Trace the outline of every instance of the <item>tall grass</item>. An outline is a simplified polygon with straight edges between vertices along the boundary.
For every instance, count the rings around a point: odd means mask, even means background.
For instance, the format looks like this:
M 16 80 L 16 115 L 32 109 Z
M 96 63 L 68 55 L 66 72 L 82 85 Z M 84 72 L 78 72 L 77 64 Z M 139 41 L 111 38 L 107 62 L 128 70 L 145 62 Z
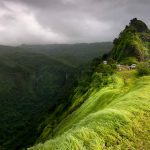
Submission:
M 123 76 L 124 73 L 121 73 L 115 76 L 116 82 L 100 90 L 96 90 L 92 92 L 87 100 L 83 103 L 81 107 L 71 114 L 64 120 L 58 125 L 54 132 L 55 137 L 46 141 L 45 143 L 41 143 L 30 148 L 27 150 L 109 150 L 142 149 L 150 149 L 150 124 L 150 76 L 134 79 L 133 75 L 129 73 L 127 85 L 124 85 Z

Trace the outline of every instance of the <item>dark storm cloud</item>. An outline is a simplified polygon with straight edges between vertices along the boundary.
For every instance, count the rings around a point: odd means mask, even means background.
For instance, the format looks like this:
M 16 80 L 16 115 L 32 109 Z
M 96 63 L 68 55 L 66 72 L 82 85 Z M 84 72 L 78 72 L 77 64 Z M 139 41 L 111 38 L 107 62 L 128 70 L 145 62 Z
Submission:
M 146 22 L 149 27 L 150 23 L 149 19 L 150 1 L 148 0 L 86 0 L 1 0 L 0 3 L 0 44 L 18 44 L 25 43 L 29 44 L 36 43 L 66 43 L 85 42 L 108 41 L 113 40 L 114 37 L 118 35 L 125 25 L 129 23 L 129 20 L 135 17 L 139 18 Z

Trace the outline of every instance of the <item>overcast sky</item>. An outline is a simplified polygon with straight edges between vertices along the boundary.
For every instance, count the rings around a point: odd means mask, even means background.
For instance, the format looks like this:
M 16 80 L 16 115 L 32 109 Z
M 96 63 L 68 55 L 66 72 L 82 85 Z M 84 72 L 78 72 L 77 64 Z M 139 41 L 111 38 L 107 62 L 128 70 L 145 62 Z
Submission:
M 91 42 L 112 41 L 132 18 L 136 17 L 142 20 L 149 26 L 150 24 L 150 0 L 0 0 L 0 44 L 16 45 L 23 44 L 39 44 L 62 43 L 70 43 Z

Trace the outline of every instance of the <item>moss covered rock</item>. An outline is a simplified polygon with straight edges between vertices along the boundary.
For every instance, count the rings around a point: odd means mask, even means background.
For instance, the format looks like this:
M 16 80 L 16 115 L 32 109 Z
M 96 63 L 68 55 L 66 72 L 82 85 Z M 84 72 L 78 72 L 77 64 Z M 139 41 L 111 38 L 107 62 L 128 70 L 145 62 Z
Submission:
M 148 59 L 150 55 L 150 31 L 145 23 L 140 20 L 138 20 L 135 18 L 130 21 L 129 26 L 126 26 L 124 30 L 120 33 L 119 37 L 114 40 L 114 46 L 111 53 L 111 57 L 116 60 L 119 61 L 128 57 L 134 57 L 140 61 L 142 61 Z

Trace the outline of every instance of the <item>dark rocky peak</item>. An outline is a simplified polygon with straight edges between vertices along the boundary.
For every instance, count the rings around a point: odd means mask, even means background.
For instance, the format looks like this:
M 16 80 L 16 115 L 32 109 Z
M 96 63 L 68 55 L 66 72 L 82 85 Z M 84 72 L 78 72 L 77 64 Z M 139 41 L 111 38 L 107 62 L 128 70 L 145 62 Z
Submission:
M 129 25 L 131 26 L 129 27 L 134 27 L 132 28 L 136 29 L 137 32 L 145 32 L 149 31 L 148 27 L 147 26 L 143 21 L 139 20 L 136 18 L 135 18 L 131 20 Z

